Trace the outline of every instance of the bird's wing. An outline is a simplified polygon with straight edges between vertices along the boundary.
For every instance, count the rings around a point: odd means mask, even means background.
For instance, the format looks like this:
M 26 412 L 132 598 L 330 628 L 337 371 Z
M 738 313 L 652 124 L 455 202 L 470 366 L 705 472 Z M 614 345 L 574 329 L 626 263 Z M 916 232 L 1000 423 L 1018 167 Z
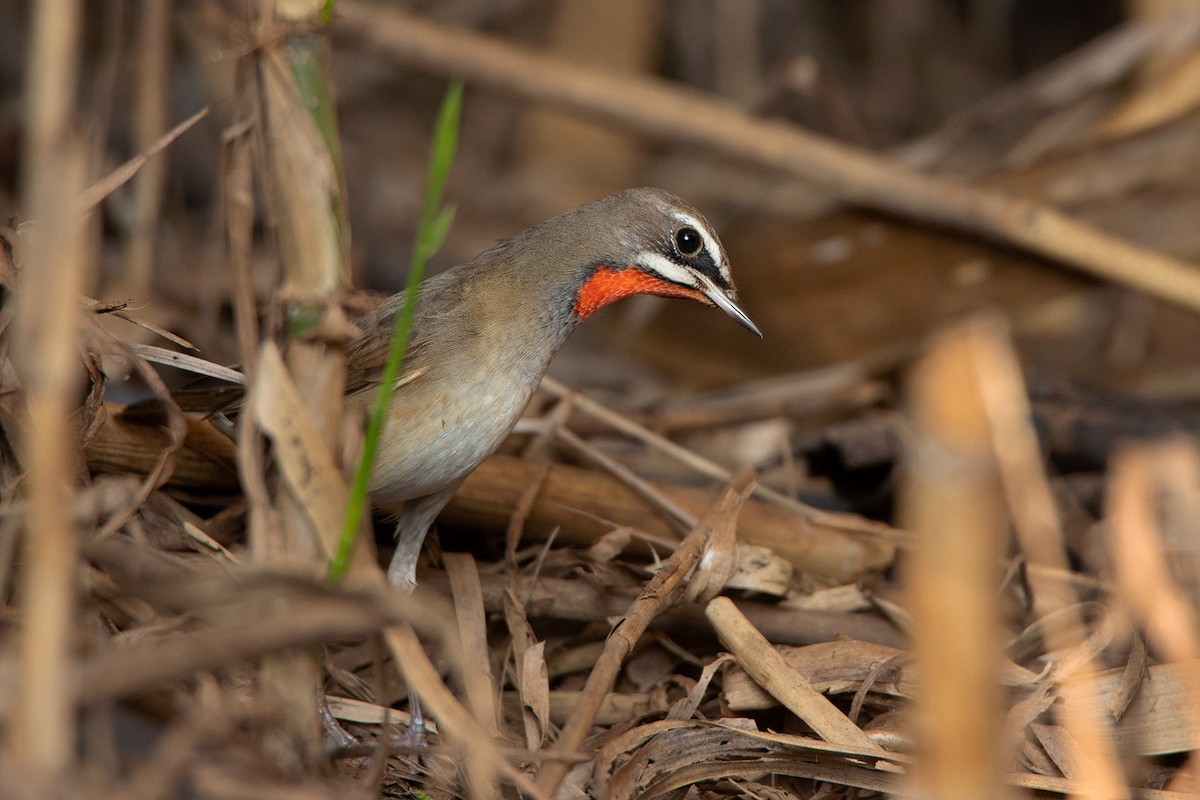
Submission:
M 358 323 L 363 333 L 349 345 L 347 352 L 346 375 L 346 395 L 351 396 L 380 385 L 394 334 L 396 318 L 403 306 L 392 299 Z M 412 380 L 423 350 L 423 342 L 414 320 L 399 380 L 400 384 Z
M 422 284 L 397 387 L 412 382 L 428 371 L 433 364 L 430 343 L 447 324 L 453 327 L 461 294 L 461 288 L 450 273 L 443 273 Z M 407 293 L 401 292 L 390 297 L 355 322 L 362 333 L 347 348 L 347 374 L 346 395 L 352 396 L 374 388 L 380 384 L 394 333 L 397 316 L 402 313 Z

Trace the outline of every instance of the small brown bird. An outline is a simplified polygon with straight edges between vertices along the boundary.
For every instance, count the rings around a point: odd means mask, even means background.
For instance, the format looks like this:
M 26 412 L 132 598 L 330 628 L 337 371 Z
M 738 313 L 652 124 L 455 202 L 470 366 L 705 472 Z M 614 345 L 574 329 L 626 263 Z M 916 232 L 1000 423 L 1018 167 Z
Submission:
M 666 191 L 646 188 L 621 191 L 538 224 L 467 262 L 422 282 L 403 376 L 399 379 L 371 485 L 373 497 L 388 504 L 404 504 L 397 526 L 398 545 L 388 571 L 393 586 L 412 588 L 416 562 L 428 528 L 465 477 L 498 448 L 517 422 L 553 356 L 576 325 L 607 303 L 635 294 L 685 297 L 716 306 L 760 337 L 761 333 L 739 304 L 726 255 L 711 227 L 697 211 Z M 365 408 L 373 403 L 395 318 L 404 305 L 404 293 L 393 296 L 359 324 L 366 333 L 352 344 L 348 357 L 349 403 Z

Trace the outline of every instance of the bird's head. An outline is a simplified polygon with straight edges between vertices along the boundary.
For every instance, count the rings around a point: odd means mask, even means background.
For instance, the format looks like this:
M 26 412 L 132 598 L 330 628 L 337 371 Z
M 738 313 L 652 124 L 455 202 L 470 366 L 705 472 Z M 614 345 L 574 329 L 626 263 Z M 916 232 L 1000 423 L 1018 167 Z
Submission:
M 661 190 L 644 188 L 623 191 L 577 210 L 576 224 L 603 219 L 605 228 L 616 233 L 603 255 L 587 264 L 574 305 L 573 313 L 581 321 L 600 308 L 623 297 L 640 294 L 690 298 L 719 308 L 743 326 L 761 337 L 761 332 L 741 306 L 730 271 L 729 261 L 714 231 L 700 213 L 673 195 Z

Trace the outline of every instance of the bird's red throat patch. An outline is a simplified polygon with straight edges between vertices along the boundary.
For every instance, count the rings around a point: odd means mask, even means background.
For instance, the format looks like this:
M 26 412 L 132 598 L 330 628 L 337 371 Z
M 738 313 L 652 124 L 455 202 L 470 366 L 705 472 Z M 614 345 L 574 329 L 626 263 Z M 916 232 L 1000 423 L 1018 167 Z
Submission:
M 581 286 L 574 308 L 575 315 L 582 321 L 600 308 L 622 298 L 637 294 L 647 294 L 672 297 L 685 297 L 705 301 L 704 295 L 697 290 L 670 282 L 634 267 L 620 269 L 601 267 Z

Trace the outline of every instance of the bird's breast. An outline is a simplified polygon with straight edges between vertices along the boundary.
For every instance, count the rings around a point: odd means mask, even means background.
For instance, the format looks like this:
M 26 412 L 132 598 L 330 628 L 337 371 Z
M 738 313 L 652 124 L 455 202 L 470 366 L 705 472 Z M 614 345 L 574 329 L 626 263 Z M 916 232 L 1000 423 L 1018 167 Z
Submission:
M 569 330 L 570 312 L 553 288 L 522 280 L 502 269 L 462 277 L 430 295 L 418 317 L 421 375 L 396 389 L 371 488 L 383 501 L 400 502 L 427 495 L 458 482 L 497 449 L 519 419 L 548 364 Z
M 372 491 L 384 501 L 399 502 L 433 493 L 460 480 L 498 448 L 520 417 L 536 384 L 507 370 L 482 367 L 456 374 L 438 374 L 433 371 L 399 390 L 393 400 L 372 483 Z

